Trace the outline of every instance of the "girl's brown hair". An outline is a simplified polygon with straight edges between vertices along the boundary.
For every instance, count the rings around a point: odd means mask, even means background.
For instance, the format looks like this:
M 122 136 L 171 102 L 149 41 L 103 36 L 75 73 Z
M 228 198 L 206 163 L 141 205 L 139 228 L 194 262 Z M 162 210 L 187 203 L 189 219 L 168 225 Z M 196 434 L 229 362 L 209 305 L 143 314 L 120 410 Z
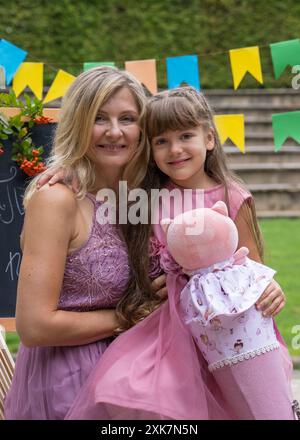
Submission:
M 208 176 L 212 178 L 216 183 L 224 185 L 225 201 L 230 214 L 230 191 L 229 186 L 230 182 L 235 182 L 241 187 L 246 189 L 242 180 L 238 177 L 228 168 L 226 155 L 220 141 L 214 121 L 214 117 L 212 109 L 202 93 L 189 86 L 172 89 L 159 93 L 151 98 L 148 104 L 147 127 L 147 133 L 150 141 L 164 132 L 170 130 L 183 130 L 194 127 L 201 126 L 206 132 L 210 129 L 214 137 L 214 149 L 207 151 L 204 169 Z M 263 241 L 257 220 L 254 204 L 250 202 L 245 204 L 243 211 L 246 215 L 246 219 L 255 240 L 260 257 L 263 259 Z M 150 168 L 156 170 L 157 178 L 156 187 L 161 185 L 169 178 L 162 171 L 157 168 L 151 153 L 150 160 Z

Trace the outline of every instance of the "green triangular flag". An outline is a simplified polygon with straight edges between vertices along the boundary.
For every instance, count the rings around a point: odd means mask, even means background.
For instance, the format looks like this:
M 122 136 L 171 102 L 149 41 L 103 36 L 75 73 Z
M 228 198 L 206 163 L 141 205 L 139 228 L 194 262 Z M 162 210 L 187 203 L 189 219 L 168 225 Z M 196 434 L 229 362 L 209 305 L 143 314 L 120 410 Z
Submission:
M 274 114 L 272 116 L 272 122 L 274 135 L 275 149 L 276 152 L 280 150 L 281 147 L 287 138 L 290 137 L 297 141 L 300 145 L 300 111 L 295 111 L 291 112 Z
M 115 67 L 115 63 L 113 62 L 85 62 L 83 66 L 83 71 L 86 71 L 92 68 L 100 66 L 106 66 Z
M 296 65 L 300 65 L 300 39 L 293 39 L 295 40 L 290 40 L 282 42 L 270 44 L 271 53 L 273 65 L 274 69 L 275 79 L 278 79 L 288 65 L 292 66 Z

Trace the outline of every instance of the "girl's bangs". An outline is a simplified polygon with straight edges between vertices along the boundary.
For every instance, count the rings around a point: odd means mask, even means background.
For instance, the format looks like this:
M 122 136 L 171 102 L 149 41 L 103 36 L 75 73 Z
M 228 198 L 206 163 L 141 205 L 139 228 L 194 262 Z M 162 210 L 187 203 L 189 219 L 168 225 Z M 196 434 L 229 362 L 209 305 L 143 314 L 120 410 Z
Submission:
M 183 130 L 200 125 L 201 120 L 193 104 L 187 100 L 180 97 L 173 97 L 171 98 L 165 98 L 160 100 L 154 101 L 149 104 L 148 121 L 147 127 L 149 139 L 158 136 L 167 130 Z

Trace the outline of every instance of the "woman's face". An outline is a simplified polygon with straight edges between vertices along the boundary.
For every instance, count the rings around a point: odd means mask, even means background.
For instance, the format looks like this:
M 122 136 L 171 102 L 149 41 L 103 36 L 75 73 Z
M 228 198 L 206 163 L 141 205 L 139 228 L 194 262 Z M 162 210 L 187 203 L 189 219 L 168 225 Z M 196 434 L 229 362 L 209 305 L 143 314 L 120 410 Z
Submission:
M 102 170 L 107 172 L 108 167 L 115 170 L 119 168 L 121 172 L 131 158 L 138 145 L 140 136 L 139 114 L 139 110 L 133 95 L 127 87 L 123 87 L 107 100 L 107 101 L 99 110 L 93 127 L 91 143 L 88 150 L 87 155 L 97 167 L 98 170 Z

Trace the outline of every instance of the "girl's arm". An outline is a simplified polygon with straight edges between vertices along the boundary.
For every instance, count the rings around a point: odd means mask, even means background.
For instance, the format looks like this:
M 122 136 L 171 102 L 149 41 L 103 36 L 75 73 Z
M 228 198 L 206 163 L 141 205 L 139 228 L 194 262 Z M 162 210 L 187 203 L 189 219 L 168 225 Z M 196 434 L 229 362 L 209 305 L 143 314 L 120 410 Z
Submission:
M 245 246 L 249 249 L 249 258 L 261 263 L 262 263 L 251 225 L 252 219 L 252 215 L 247 202 L 244 202 L 237 214 L 235 221 L 239 235 L 239 239 L 238 248 Z M 268 286 L 256 304 L 257 308 L 263 312 L 264 316 L 275 316 L 282 310 L 286 302 L 284 293 L 278 283 L 274 279 Z
M 67 171 L 62 168 L 59 168 L 55 169 L 49 169 L 42 173 L 38 180 L 36 185 L 37 189 L 39 189 L 48 183 L 51 186 L 59 182 L 68 184 L 74 193 L 78 193 L 79 189 L 79 182 L 75 175 L 73 177 L 71 181 L 70 182 L 66 182 L 65 177 L 66 179 Z
M 57 307 L 63 279 L 66 259 L 70 241 L 75 233 L 74 227 L 77 209 L 77 203 L 70 189 L 60 184 L 53 187 L 46 187 L 34 193 L 26 211 L 24 227 L 24 237 L 23 256 L 20 271 L 18 286 L 16 314 L 16 322 L 17 330 L 23 343 L 28 346 L 50 346 L 83 345 L 113 335 L 114 331 L 118 326 L 114 310 L 104 310 L 85 312 L 77 312 L 58 310 Z

